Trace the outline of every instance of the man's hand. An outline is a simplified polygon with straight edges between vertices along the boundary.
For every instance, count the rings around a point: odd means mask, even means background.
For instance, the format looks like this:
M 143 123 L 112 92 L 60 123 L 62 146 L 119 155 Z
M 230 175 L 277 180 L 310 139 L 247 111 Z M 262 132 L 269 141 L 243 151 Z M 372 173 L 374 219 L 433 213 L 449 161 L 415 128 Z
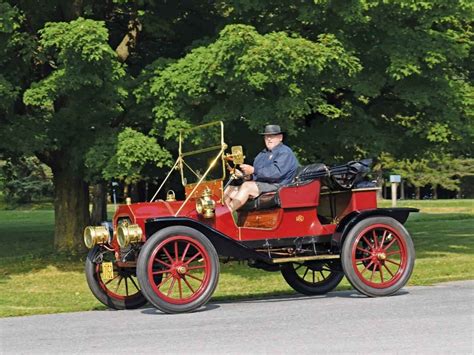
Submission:
M 249 176 L 253 174 L 254 172 L 254 167 L 250 165 L 246 164 L 240 164 L 239 168 L 241 169 L 244 174 L 244 175 Z
M 243 178 L 244 175 L 243 172 L 236 168 L 234 170 L 233 168 L 232 174 L 235 179 L 239 179 Z

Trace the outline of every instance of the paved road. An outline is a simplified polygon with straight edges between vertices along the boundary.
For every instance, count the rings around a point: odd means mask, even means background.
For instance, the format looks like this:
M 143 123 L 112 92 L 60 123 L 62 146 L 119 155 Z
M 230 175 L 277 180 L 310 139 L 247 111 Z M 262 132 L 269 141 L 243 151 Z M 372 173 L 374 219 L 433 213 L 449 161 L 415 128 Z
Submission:
M 448 283 L 430 287 L 414 287 L 406 288 L 393 297 L 370 299 L 351 291 L 331 293 L 323 297 L 282 297 L 243 301 L 209 303 L 206 308 L 192 314 L 163 315 L 151 307 L 132 311 L 98 311 L 0 319 L 0 354 L 66 353 L 71 354 L 95 353 L 132 354 L 165 353 L 169 354 L 224 353 L 246 354 L 321 353 L 408 353 L 428 354 L 439 353 L 473 354 L 474 281 Z

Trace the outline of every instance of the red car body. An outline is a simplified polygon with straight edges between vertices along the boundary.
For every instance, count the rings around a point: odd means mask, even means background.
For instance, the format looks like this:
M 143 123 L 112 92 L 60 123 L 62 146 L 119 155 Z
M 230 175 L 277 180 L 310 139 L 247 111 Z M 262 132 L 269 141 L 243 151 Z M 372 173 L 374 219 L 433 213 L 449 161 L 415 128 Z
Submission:
M 334 188 L 334 183 L 328 183 L 331 170 L 325 167 L 321 176 L 317 173 L 306 179 L 295 178 L 294 182 L 280 188 L 276 194 L 258 197 L 272 201 L 263 208 L 244 208 L 233 214 L 223 202 L 224 179 L 206 181 L 202 176 L 197 183 L 185 185 L 186 199 L 179 202 L 171 198 L 149 202 L 120 205 L 113 218 L 113 228 L 105 232 L 105 227 L 87 227 L 85 235 L 86 244 L 92 248 L 85 265 L 87 279 L 92 292 L 103 303 L 116 309 L 137 308 L 148 301 L 157 308 L 168 313 L 187 312 L 202 306 L 208 301 L 215 289 L 219 275 L 219 260 L 247 260 L 250 266 L 269 271 L 280 271 L 287 282 L 297 291 L 309 295 L 326 293 L 335 288 L 345 275 L 360 293 L 373 297 L 393 294 L 406 284 L 412 272 L 414 261 L 414 246 L 403 224 L 414 209 L 404 208 L 377 209 L 377 187 L 359 187 L 353 185 Z M 227 145 L 223 144 L 214 162 L 223 157 Z

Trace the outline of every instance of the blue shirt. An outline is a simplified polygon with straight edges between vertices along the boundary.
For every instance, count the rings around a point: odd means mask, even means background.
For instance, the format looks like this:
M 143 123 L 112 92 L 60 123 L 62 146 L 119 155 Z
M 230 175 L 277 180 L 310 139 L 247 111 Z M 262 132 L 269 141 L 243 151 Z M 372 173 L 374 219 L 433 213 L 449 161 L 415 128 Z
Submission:
M 281 143 L 271 150 L 265 149 L 258 154 L 255 159 L 253 165 L 254 169 L 253 180 L 270 183 L 276 183 L 282 185 L 290 183 L 295 175 L 298 165 L 297 160 L 292 150 L 287 146 Z

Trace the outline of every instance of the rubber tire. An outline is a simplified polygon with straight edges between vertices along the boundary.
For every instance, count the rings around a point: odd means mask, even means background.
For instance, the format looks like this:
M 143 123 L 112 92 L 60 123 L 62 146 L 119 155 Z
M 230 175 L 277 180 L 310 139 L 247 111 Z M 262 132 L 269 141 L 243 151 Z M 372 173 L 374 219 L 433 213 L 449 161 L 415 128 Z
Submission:
M 150 303 L 162 312 L 171 314 L 178 313 L 191 312 L 206 304 L 213 294 L 217 286 L 219 277 L 219 269 L 220 267 L 218 255 L 212 243 L 200 232 L 193 228 L 182 226 L 172 226 L 160 230 L 152 235 L 146 242 L 142 248 L 137 263 L 137 275 L 141 290 Z M 154 292 L 148 280 L 147 265 L 150 257 L 156 247 L 168 238 L 176 235 L 189 237 L 200 243 L 209 256 L 211 266 L 209 283 L 206 289 L 201 296 L 189 303 L 180 305 L 170 303 L 164 300 Z
M 286 282 L 296 291 L 302 294 L 307 295 L 322 295 L 334 290 L 344 277 L 344 273 L 342 271 L 338 272 L 331 272 L 331 273 L 326 280 L 317 283 L 317 286 L 302 279 L 297 273 L 294 268 L 293 263 L 290 263 L 282 265 L 281 272 Z
M 415 259 L 415 251 L 412 239 L 408 232 L 402 224 L 396 220 L 390 217 L 380 216 L 365 219 L 356 224 L 349 232 L 344 240 L 341 255 L 342 266 L 346 277 L 350 283 L 356 290 L 365 295 L 371 297 L 381 297 L 388 296 L 393 294 L 406 285 L 413 271 Z M 407 255 L 407 265 L 400 279 L 392 286 L 385 288 L 375 288 L 364 283 L 357 275 L 352 266 L 352 247 L 355 240 L 363 230 L 370 226 L 377 224 L 385 224 L 393 228 L 405 242 Z
M 98 279 L 98 275 L 96 272 L 96 265 L 93 261 L 100 250 L 100 246 L 96 246 L 90 250 L 87 256 L 85 264 L 85 273 L 87 282 L 90 289 L 93 294 L 100 302 L 109 307 L 117 310 L 134 309 L 139 308 L 148 302 L 141 292 L 127 299 L 120 299 L 110 296 L 101 286 Z

